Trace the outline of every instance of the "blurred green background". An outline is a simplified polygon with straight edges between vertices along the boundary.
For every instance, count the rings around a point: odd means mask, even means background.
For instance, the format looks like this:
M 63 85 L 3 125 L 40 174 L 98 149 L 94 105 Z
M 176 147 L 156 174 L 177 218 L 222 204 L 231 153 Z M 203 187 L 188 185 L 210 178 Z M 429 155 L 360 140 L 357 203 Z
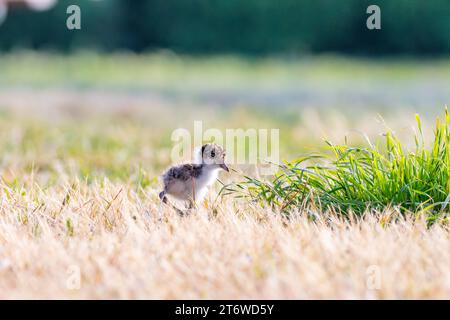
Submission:
M 416 111 L 423 116 L 425 132 L 431 132 L 434 119 L 450 101 L 450 0 L 401 0 L 379 1 L 351 0 L 146 0 L 59 0 L 0 0 L 0 12 L 8 4 L 8 12 L 0 27 L 0 151 L 0 175 L 12 183 L 31 171 L 47 183 L 66 177 L 130 179 L 140 185 L 154 184 L 161 170 L 170 163 L 171 133 L 178 128 L 192 129 L 194 120 L 202 120 L 205 130 L 209 128 L 280 128 L 280 159 L 293 159 L 305 153 L 317 150 L 326 138 L 339 144 L 345 140 L 358 145 L 366 144 L 366 135 L 375 141 L 385 133 L 385 124 L 395 129 L 397 135 L 410 137 Z M 81 30 L 67 30 L 67 6 L 77 3 L 81 9 Z M 367 6 L 377 4 L 381 9 L 381 30 L 367 30 Z M 45 10 L 31 10 L 30 1 L 37 5 L 54 4 Z
M 39 12 L 28 10 L 25 5 L 10 5 L 8 17 L 0 27 L 0 49 L 7 50 L 20 48 L 70 50 L 86 48 L 108 51 L 119 49 L 139 52 L 154 49 L 169 49 L 178 53 L 199 54 L 222 53 L 235 53 L 253 55 L 275 54 L 290 55 L 327 52 L 364 55 L 444 55 L 450 53 L 450 0 L 379 0 L 375 1 L 357 0 L 197 0 L 102 0 L 98 1 L 84 0 L 62 0 L 49 10 Z M 69 31 L 65 26 L 67 16 L 66 9 L 71 4 L 79 4 L 82 14 L 82 31 Z M 366 29 L 366 8 L 374 3 L 381 7 L 382 30 L 373 31 Z

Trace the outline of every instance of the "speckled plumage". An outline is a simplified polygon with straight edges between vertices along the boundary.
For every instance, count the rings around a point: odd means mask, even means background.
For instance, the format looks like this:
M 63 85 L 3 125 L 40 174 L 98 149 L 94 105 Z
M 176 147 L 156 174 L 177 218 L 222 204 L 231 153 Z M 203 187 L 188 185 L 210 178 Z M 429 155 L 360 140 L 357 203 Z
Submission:
M 199 152 L 198 159 L 200 159 L 199 164 L 184 164 L 171 167 L 162 175 L 162 180 L 164 187 L 163 191 L 159 195 L 160 199 L 167 204 L 167 194 L 181 200 L 189 201 L 190 206 L 197 201 L 201 201 L 206 194 L 208 188 L 216 179 L 220 168 L 228 171 L 228 167 L 224 164 L 225 152 L 220 146 L 213 144 L 204 144 Z
M 163 181 L 164 185 L 170 184 L 171 180 L 178 180 L 186 181 L 192 178 L 198 178 L 198 177 L 201 173 L 203 165 L 201 164 L 198 165 L 194 164 L 181 164 L 183 165 L 176 166 L 169 168 L 163 176 Z

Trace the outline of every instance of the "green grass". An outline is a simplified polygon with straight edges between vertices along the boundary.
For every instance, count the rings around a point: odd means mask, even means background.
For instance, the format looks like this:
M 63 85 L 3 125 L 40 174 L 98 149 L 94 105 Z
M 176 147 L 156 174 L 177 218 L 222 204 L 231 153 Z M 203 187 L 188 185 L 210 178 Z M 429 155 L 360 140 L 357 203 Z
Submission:
M 279 90 L 301 86 L 327 89 L 330 85 L 344 90 L 349 82 L 354 86 L 371 86 L 388 81 L 394 83 L 419 81 L 423 79 L 444 83 L 449 80 L 450 59 L 421 60 L 407 59 L 360 59 L 329 55 L 296 57 L 292 59 L 272 57 L 253 59 L 237 56 L 216 56 L 194 57 L 164 52 L 136 55 L 128 53 L 118 53 L 106 55 L 88 51 L 70 55 L 62 55 L 49 52 L 41 53 L 30 51 L 16 51 L 8 54 L 4 53 L 0 54 L 0 86 L 9 87 L 26 85 L 39 88 L 52 87 L 148 89 L 150 88 L 170 92 L 181 92 L 200 91 L 207 89 L 224 89 L 275 88 Z
M 437 119 L 434 134 L 434 139 L 431 146 L 427 146 L 424 141 L 420 117 L 416 116 L 418 132 L 415 136 L 415 149 L 409 152 L 391 130 L 387 131 L 384 140 L 374 145 L 369 140 L 366 147 L 353 147 L 346 144 L 337 146 L 327 141 L 327 148 L 333 152 L 308 155 L 280 166 L 280 171 L 271 182 L 260 180 L 246 176 L 245 181 L 226 187 L 228 192 L 247 197 L 286 212 L 294 207 L 299 207 L 309 204 L 342 212 L 352 211 L 360 215 L 371 209 L 382 210 L 389 206 L 398 207 L 402 212 L 409 211 L 416 213 L 427 213 L 431 222 L 450 209 L 450 116 L 446 107 L 444 119 Z
M 437 212 L 448 210 L 448 148 L 448 133 L 441 128 L 437 132 L 435 147 L 427 148 L 423 142 L 421 129 L 418 134 L 416 150 L 409 153 L 399 140 L 405 113 L 420 110 L 424 121 L 424 132 L 428 132 L 429 115 L 434 113 L 436 101 L 445 101 L 449 94 L 446 84 L 450 78 L 450 60 L 375 60 L 328 56 L 281 59 L 270 57 L 255 60 L 234 56 L 192 57 L 169 53 L 104 55 L 93 52 L 82 52 L 72 55 L 30 52 L 15 52 L 0 55 L 0 126 L 0 152 L 3 156 L 0 165 L 0 173 L 6 183 L 20 186 L 31 174 L 42 185 L 59 184 L 62 171 L 68 177 L 94 182 L 107 178 L 113 181 L 132 182 L 138 187 L 155 186 L 162 170 L 170 164 L 171 134 L 177 128 L 192 129 L 193 121 L 201 118 L 206 128 L 280 129 L 280 154 L 288 160 L 317 147 L 323 136 L 335 140 L 347 134 L 352 145 L 328 145 L 329 150 L 323 154 L 308 156 L 286 163 L 272 182 L 249 178 L 234 187 L 252 198 L 277 207 L 284 212 L 308 202 L 342 211 L 352 210 L 361 214 L 367 207 L 381 209 L 393 204 L 403 210 Z M 375 112 L 400 129 L 398 136 L 388 133 L 384 142 L 366 146 L 362 136 L 353 133 L 362 131 L 371 136 L 379 132 L 373 117 Z M 23 109 L 23 100 L 30 100 L 30 111 Z M 42 107 L 52 113 L 36 112 Z M 448 127 L 448 118 L 439 125 Z M 102 110 L 111 103 L 111 110 Z

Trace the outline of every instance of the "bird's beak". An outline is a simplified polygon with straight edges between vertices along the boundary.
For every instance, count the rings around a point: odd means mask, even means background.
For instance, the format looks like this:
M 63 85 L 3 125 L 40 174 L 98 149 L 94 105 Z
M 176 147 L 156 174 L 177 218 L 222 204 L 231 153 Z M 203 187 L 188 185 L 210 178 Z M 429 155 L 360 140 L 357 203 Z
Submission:
M 229 168 L 227 166 L 227 164 L 226 166 L 223 162 L 221 165 L 220 163 L 220 167 L 226 171 L 229 172 Z

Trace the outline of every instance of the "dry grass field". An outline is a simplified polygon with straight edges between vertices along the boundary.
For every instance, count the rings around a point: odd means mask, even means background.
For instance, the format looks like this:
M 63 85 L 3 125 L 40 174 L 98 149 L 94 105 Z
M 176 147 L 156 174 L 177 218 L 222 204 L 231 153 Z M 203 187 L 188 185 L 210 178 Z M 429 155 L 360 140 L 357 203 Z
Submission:
M 4 185 L 2 192 L 2 219 L 0 227 L 2 247 L 0 288 L 2 298 L 193 298 L 227 299 L 334 298 L 352 299 L 357 298 L 449 298 L 450 280 L 448 273 L 450 245 L 448 227 L 436 225 L 429 230 L 423 221 L 410 218 L 393 221 L 395 216 L 388 209 L 384 214 L 370 215 L 359 221 L 345 221 L 332 214 L 320 213 L 317 221 L 311 223 L 304 211 L 294 212 L 289 221 L 269 211 L 236 204 L 229 200 L 219 202 L 212 210 L 203 209 L 187 218 L 181 218 L 169 210 L 162 210 L 157 204 L 155 191 L 151 190 L 143 198 L 130 186 L 107 182 L 102 184 L 67 186 L 44 191 L 36 187 L 29 190 L 30 196 L 11 191 L 9 200 Z M 67 190 L 72 190 L 70 204 L 63 205 L 61 199 Z M 74 277 L 79 269 L 81 276 L 79 281 Z M 43 203 L 42 207 L 37 204 L 36 197 Z
M 228 195 L 217 196 L 221 183 L 216 184 L 203 205 L 190 215 L 181 217 L 158 201 L 159 175 L 170 164 L 171 134 L 177 127 L 191 128 L 194 120 L 202 120 L 208 128 L 280 128 L 280 154 L 282 159 L 291 159 L 322 147 L 324 137 L 341 143 L 346 136 L 355 145 L 365 144 L 365 135 L 376 140 L 388 125 L 411 146 L 415 112 L 422 112 L 424 133 L 430 135 L 435 117 L 441 114 L 450 93 L 448 87 L 450 63 L 443 61 L 415 65 L 411 62 L 387 64 L 326 58 L 290 65 L 270 60 L 252 64 L 235 58 L 214 59 L 205 61 L 161 55 L 104 57 L 81 54 L 77 57 L 47 56 L 24 53 L 0 57 L 0 267 L 0 298 L 149 299 L 309 299 L 313 298 L 370 299 L 450 298 L 450 234 L 448 218 L 428 226 L 424 216 L 411 213 L 402 214 L 394 207 L 368 212 L 361 217 L 341 215 L 311 206 L 294 208 L 286 215 L 264 206 Z M 254 169 L 232 165 L 236 172 L 219 176 L 224 183 L 242 181 L 242 171 L 249 175 L 255 174 Z

